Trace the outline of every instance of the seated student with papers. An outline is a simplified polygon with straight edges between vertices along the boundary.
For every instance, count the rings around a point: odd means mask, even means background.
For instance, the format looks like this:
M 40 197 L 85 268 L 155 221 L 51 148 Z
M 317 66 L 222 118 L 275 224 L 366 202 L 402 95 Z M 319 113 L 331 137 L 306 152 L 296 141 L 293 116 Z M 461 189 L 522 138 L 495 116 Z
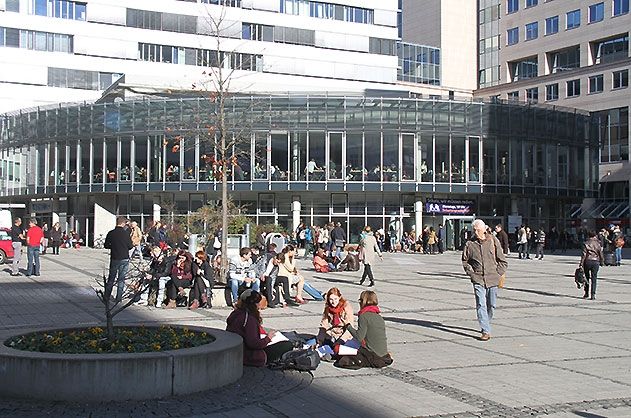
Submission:
M 293 344 L 281 335 L 275 339 L 276 331 L 271 330 L 268 332 L 261 326 L 262 320 L 259 310 L 258 304 L 262 299 L 260 293 L 251 289 L 247 289 L 240 295 L 235 310 L 228 316 L 226 330 L 240 335 L 243 339 L 243 364 L 247 366 L 252 366 L 261 367 L 280 358 L 284 353 L 293 349 Z

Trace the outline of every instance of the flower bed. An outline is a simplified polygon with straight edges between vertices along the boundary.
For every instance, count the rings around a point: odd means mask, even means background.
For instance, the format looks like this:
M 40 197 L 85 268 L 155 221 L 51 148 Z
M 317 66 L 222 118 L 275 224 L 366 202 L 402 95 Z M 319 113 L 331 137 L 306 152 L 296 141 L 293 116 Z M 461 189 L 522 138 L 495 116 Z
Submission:
M 12 382 L 0 387 L 0 396 L 42 399 L 58 401 L 109 401 L 153 399 L 199 392 L 233 383 L 243 375 L 243 350 L 241 337 L 233 333 L 213 328 L 175 325 L 156 327 L 138 325 L 116 328 L 117 338 L 107 345 L 104 330 L 96 327 L 91 328 L 10 330 L 0 330 L 0 382 Z M 143 352 L 129 352 L 135 348 Z
M 165 326 L 157 328 L 141 327 L 115 327 L 115 338 L 111 340 L 107 339 L 105 331 L 99 327 L 94 327 L 83 329 L 65 330 L 50 332 L 40 332 L 13 337 L 5 341 L 5 346 L 20 350 L 50 353 L 77 354 L 122 353 L 133 353 L 156 352 L 195 347 L 213 342 L 216 338 L 205 332 L 193 331 L 186 327 L 180 328 Z

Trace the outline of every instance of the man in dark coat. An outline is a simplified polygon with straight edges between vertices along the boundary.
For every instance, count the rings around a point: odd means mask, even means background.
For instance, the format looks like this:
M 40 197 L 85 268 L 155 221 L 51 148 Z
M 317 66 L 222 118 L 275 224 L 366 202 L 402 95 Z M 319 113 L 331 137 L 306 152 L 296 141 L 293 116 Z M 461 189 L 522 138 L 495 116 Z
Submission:
M 509 239 L 508 235 L 504 230 L 501 224 L 499 224 L 495 226 L 496 236 L 499 241 L 501 245 L 502 250 L 504 254 L 508 254 L 510 253 L 509 244 Z

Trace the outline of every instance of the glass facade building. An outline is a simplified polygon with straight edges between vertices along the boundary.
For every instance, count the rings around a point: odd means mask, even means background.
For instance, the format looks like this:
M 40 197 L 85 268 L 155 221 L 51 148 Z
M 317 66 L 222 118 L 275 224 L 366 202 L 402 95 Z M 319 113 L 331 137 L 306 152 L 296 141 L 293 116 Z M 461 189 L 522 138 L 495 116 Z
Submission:
M 298 210 L 301 219 L 314 225 L 337 220 L 344 224 L 353 241 L 366 223 L 377 229 L 399 221 L 401 230 L 413 230 L 422 215 L 423 224 L 438 225 L 444 218 L 423 213 L 426 200 L 465 200 L 471 203 L 471 214 L 493 221 L 506 223 L 508 215 L 520 215 L 532 225 L 560 224 L 569 218 L 566 209 L 598 193 L 598 120 L 575 110 L 517 104 L 412 98 L 384 98 L 357 96 L 231 96 L 227 101 L 226 132 L 233 141 L 228 187 L 231 195 L 258 224 L 277 223 L 290 228 Z M 24 203 L 31 214 L 47 219 L 52 211 L 91 239 L 99 214 L 95 207 L 104 206 L 112 214 L 126 215 L 145 226 L 165 202 L 172 202 L 176 212 L 185 214 L 220 198 L 221 182 L 215 172 L 219 153 L 215 145 L 217 100 L 200 97 L 143 97 L 116 103 L 58 105 L 1 115 L 0 145 L 3 163 L 0 174 L 0 203 Z

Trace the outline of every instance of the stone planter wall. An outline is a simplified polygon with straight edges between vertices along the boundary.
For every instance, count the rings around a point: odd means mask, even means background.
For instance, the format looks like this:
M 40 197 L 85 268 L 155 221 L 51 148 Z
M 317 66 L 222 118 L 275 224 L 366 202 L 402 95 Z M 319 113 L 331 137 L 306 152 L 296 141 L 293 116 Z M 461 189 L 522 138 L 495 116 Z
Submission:
M 0 395 L 14 397 L 51 400 L 84 401 L 134 400 L 151 399 L 194 393 L 226 385 L 237 381 L 243 374 L 242 339 L 238 335 L 217 329 L 196 327 L 186 327 L 191 330 L 209 333 L 217 339 L 213 342 L 199 347 L 154 353 L 86 354 L 53 354 L 16 350 L 5 346 L 4 341 L 12 336 L 41 331 L 55 332 L 62 329 L 24 330 L 18 333 L 14 330 L 12 334 L 1 335 L 0 358 Z

